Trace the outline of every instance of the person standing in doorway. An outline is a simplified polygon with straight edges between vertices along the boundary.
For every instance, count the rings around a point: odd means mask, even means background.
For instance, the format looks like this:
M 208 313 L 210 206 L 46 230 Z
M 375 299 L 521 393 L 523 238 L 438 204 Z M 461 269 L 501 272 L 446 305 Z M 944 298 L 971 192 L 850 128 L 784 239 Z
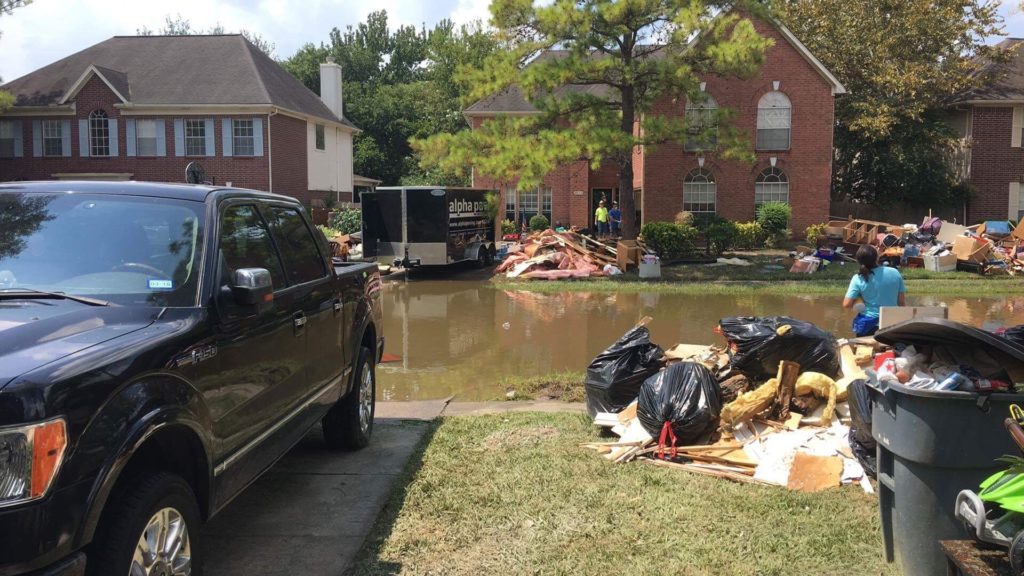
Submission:
M 601 200 L 595 212 L 595 226 L 597 230 L 597 235 L 599 239 L 605 239 L 609 233 L 609 213 L 604 200 Z
M 878 266 L 878 251 L 872 246 L 864 245 L 856 252 L 856 259 L 860 265 L 860 271 L 852 278 L 843 302 L 843 308 L 857 310 L 859 314 L 853 319 L 852 328 L 857 337 L 873 335 L 879 328 L 880 306 L 905 306 L 905 285 L 899 270 L 886 266 Z M 863 303 L 857 303 L 858 298 Z
M 612 238 L 616 239 L 620 237 L 621 224 L 622 214 L 618 206 L 618 202 L 613 200 L 611 210 L 609 211 L 610 233 Z

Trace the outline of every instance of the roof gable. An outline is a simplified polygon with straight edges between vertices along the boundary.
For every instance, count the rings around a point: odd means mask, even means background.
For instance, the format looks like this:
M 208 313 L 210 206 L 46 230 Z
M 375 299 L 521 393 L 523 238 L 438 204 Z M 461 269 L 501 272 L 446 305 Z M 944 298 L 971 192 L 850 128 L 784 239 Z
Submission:
M 56 104 L 64 104 L 73 99 L 78 93 L 88 82 L 94 76 L 99 77 L 124 104 L 130 102 L 130 90 L 128 82 L 127 74 L 92 64 L 81 75 L 65 92 Z

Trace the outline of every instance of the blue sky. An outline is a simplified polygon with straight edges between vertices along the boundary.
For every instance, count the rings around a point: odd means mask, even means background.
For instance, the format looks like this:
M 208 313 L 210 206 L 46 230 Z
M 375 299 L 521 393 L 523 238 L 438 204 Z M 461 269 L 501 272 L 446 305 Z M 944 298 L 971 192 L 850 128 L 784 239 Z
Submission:
M 245 27 L 276 43 L 276 55 L 281 58 L 292 54 L 304 43 L 325 41 L 332 26 L 341 28 L 362 21 L 370 11 L 386 9 L 393 24 L 430 25 L 445 17 L 460 23 L 487 18 L 488 0 L 242 0 L 174 0 L 170 2 L 149 0 L 36 0 L 31 4 L 0 20 L 0 78 L 8 81 L 112 36 L 122 34 L 133 34 L 141 27 L 160 28 L 166 14 L 179 14 L 191 20 L 194 26 L 203 29 L 219 23 L 229 32 Z M 1009 36 L 1024 37 L 1024 18 L 1015 1 L 1004 0 L 1000 9 L 1006 20 L 1006 31 Z

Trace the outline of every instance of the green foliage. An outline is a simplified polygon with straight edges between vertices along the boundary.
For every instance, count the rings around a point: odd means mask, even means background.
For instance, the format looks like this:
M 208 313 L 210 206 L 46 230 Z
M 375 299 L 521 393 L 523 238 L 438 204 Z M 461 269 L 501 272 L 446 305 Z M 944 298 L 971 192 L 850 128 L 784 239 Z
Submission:
M 317 225 L 317 227 L 324 235 L 329 241 L 336 237 L 340 235 L 345 234 L 340 230 L 322 225 Z
M 693 213 L 686 211 L 681 211 L 676 214 L 674 221 L 677 225 L 686 226 L 692 226 L 694 223 L 694 217 Z
M 515 234 L 519 231 L 518 227 L 514 221 L 508 219 L 504 219 L 501 224 L 501 229 L 502 235 Z
M 329 227 L 340 231 L 344 234 L 350 234 L 361 230 L 361 211 L 357 209 L 346 209 L 333 212 L 330 216 Z
M 736 224 L 738 234 L 735 247 L 743 249 L 758 249 L 764 247 L 767 236 L 762 226 L 755 220 L 750 222 L 741 222 Z
M 812 242 L 821 237 L 826 235 L 827 224 L 823 223 L 818 224 L 812 224 L 805 229 L 805 237 L 808 241 Z
M 767 202 L 757 207 L 756 217 L 757 221 L 769 237 L 781 235 L 788 228 L 792 210 L 788 203 L 778 202 Z
M 967 196 L 949 159 L 957 154 L 958 140 L 944 121 L 949 101 L 973 86 L 985 86 L 1000 70 L 998 66 L 983 68 L 985 62 L 1001 62 L 1012 56 L 987 43 L 990 38 L 1003 35 L 1000 3 L 987 0 L 902 0 L 896 3 L 873 0 L 782 0 L 775 5 L 786 24 L 845 86 L 848 93 L 836 99 L 835 153 L 832 192 L 833 200 L 854 200 L 882 205 L 905 204 L 936 207 L 960 204 Z
M 735 247 L 739 239 L 740 234 L 739 229 L 736 223 L 730 220 L 718 218 L 707 226 L 703 233 L 707 242 L 708 249 L 711 255 L 717 256 Z
M 486 206 L 485 210 L 489 220 L 493 221 L 496 220 L 502 208 L 500 193 L 492 192 L 487 192 L 485 195 Z
M 772 41 L 760 36 L 749 19 L 728 8 L 736 6 L 755 12 L 763 10 L 759 2 L 713 0 L 661 1 L 556 0 L 551 3 L 536 3 L 526 0 L 492 0 L 491 21 L 501 48 L 462 76 L 471 88 L 463 101 L 468 104 L 516 86 L 538 114 L 490 119 L 478 128 L 412 141 L 424 164 L 467 174 L 472 168 L 501 181 L 517 181 L 520 189 L 534 188 L 555 167 L 585 157 L 595 168 L 607 160 L 618 165 L 624 238 L 635 236 L 635 213 L 632 189 L 634 148 L 684 140 L 689 132 L 684 117 L 660 114 L 654 103 L 669 98 L 697 97 L 701 79 L 710 76 L 747 76 L 755 73 Z M 732 127 L 726 112 L 720 121 L 716 153 L 723 158 L 750 159 L 749 145 L 744 134 Z M 567 85 L 608 87 L 608 91 L 562 90 Z M 558 49 L 556 57 L 540 57 L 553 47 Z M 701 40 L 693 45 L 689 41 L 698 35 Z
M 667 261 L 677 260 L 695 253 L 694 241 L 697 235 L 697 230 L 691 226 L 680 225 L 667 222 L 651 222 L 643 225 L 640 235 L 646 245 L 652 249 L 663 259 Z
M 550 227 L 550 223 L 548 219 L 543 215 L 537 214 L 530 218 L 529 223 L 529 227 L 531 231 L 542 231 L 546 230 Z

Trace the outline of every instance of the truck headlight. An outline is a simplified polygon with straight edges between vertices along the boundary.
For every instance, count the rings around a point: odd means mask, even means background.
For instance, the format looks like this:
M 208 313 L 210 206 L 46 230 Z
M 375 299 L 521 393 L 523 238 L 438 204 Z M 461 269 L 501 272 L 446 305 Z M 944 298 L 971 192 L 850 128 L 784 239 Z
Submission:
M 0 506 L 30 501 L 43 497 L 50 487 L 63 458 L 67 442 L 66 425 L 64 419 L 57 419 L 31 425 L 6 428 L 0 428 Z

